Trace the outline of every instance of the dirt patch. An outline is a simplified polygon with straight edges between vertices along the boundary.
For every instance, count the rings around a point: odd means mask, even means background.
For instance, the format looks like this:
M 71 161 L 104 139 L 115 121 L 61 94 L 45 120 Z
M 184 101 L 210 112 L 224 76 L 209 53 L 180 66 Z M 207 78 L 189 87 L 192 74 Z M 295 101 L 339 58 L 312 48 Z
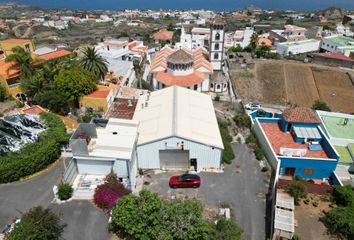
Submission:
M 338 111 L 343 112 L 350 113 L 354 112 L 354 87 L 350 78 L 348 74 L 344 72 L 338 71 L 334 71 L 328 70 L 330 71 L 323 71 L 319 72 L 317 71 L 313 71 L 314 78 L 319 92 L 320 99 L 328 104 L 333 111 Z
M 317 207 L 314 207 L 311 202 L 307 205 L 302 202 L 301 201 L 300 205 L 295 207 L 295 222 L 297 222 L 297 226 L 294 231 L 303 239 L 310 239 L 333 240 L 340 240 L 335 236 L 329 235 L 326 227 L 320 219 L 325 216 L 324 215 L 323 211 L 329 211 L 330 207 L 329 206 L 330 202 L 322 201 L 317 199 L 318 205 Z M 309 197 L 315 198 L 317 197 L 313 195 L 309 195 Z
M 313 102 L 318 99 L 319 99 L 319 95 L 316 86 L 312 72 L 311 67 L 303 64 L 285 64 L 284 68 L 285 70 L 286 98 L 287 102 L 301 106 L 311 107 Z
M 230 67 L 230 74 L 238 95 L 244 102 L 257 102 L 265 104 L 278 104 L 282 105 L 293 104 L 300 106 L 311 107 L 314 101 L 318 99 L 327 103 L 333 111 L 349 113 L 354 112 L 354 87 L 350 76 L 344 71 L 334 68 L 326 67 L 325 69 L 317 67 L 310 64 L 303 64 L 289 61 L 261 60 L 255 62 L 255 68 L 246 70 Z

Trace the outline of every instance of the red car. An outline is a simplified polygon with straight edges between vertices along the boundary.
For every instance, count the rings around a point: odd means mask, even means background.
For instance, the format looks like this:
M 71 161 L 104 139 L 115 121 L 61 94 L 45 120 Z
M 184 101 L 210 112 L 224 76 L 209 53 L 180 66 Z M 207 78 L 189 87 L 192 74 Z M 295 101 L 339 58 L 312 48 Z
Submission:
M 169 181 L 169 184 L 171 188 L 188 188 L 192 187 L 193 188 L 197 188 L 200 186 L 201 182 L 200 178 L 198 175 L 192 174 L 182 174 L 184 175 L 176 176 L 172 176 Z

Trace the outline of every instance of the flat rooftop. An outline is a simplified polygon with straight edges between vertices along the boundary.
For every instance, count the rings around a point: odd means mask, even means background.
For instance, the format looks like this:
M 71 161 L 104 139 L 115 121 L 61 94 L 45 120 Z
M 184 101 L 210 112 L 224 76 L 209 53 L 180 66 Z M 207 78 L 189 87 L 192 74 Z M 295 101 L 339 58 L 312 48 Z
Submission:
M 137 139 L 138 122 L 129 120 L 110 118 L 105 128 L 96 128 L 97 134 L 97 138 L 92 138 L 88 146 L 89 154 L 91 156 L 115 158 L 124 159 L 131 159 L 132 153 L 134 149 L 135 143 Z
M 282 156 L 280 153 L 280 148 L 304 149 L 306 149 L 306 153 L 303 157 L 327 159 L 329 159 L 329 158 L 326 152 L 322 149 L 318 151 L 314 151 L 310 150 L 306 144 L 299 143 L 295 142 L 295 141 L 293 137 L 289 132 L 285 132 L 281 131 L 280 126 L 276 123 L 263 123 L 261 122 L 260 124 L 268 139 L 271 144 L 274 151 L 278 156 Z
M 337 138 L 350 139 L 354 140 L 354 115 L 353 118 L 348 118 L 348 121 L 346 125 L 344 124 L 345 118 L 345 116 L 341 117 L 342 116 L 335 117 L 337 116 L 328 116 L 320 114 L 320 116 L 327 130 L 331 137 Z
M 347 147 L 341 146 L 334 146 L 336 150 L 339 154 L 340 155 L 339 160 L 339 162 L 346 163 L 353 163 L 353 160 Z

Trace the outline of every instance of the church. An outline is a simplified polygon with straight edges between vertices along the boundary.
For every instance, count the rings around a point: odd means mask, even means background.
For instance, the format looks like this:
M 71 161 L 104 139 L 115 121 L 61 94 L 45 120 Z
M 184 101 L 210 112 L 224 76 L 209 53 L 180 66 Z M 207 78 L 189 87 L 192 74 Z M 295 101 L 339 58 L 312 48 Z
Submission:
M 203 47 L 192 48 L 182 47 L 175 49 L 166 46 L 156 53 L 152 61 L 150 68 L 150 72 L 152 75 L 152 85 L 155 90 L 162 89 L 169 86 L 178 86 L 183 87 L 200 92 L 206 92 L 223 93 L 228 91 L 228 82 L 223 72 L 224 60 L 225 23 L 221 16 L 217 15 L 212 21 L 210 27 L 209 51 Z

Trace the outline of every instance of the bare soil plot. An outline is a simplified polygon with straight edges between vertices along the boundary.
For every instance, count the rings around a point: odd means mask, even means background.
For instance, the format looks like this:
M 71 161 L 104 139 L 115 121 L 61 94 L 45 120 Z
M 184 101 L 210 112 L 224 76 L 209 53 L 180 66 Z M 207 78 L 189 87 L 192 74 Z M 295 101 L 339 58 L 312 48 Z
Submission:
M 325 102 L 329 105 L 332 111 L 336 111 L 350 113 L 354 112 L 354 87 L 348 75 L 344 72 L 340 71 L 329 70 L 327 71 L 313 71 L 314 78 L 319 92 L 320 99 Z
M 258 82 L 255 78 L 255 73 L 253 69 L 245 70 L 236 70 L 230 69 L 230 76 L 236 88 L 236 92 L 239 98 L 240 98 L 247 102 L 248 101 L 254 101 L 258 102 L 261 97 L 262 93 L 260 89 L 260 86 Z
M 319 99 L 319 95 L 316 86 L 313 76 L 312 72 L 311 67 L 307 65 L 302 64 L 284 63 L 285 75 L 286 97 L 287 102 L 301 106 L 311 107 L 314 101 Z
M 284 80 L 284 64 L 274 61 L 267 61 L 265 62 L 260 62 L 256 64 L 256 78 L 259 85 L 262 93 L 260 101 L 263 102 L 273 104 L 282 104 L 286 103 L 285 81 Z
M 321 219 L 324 215 L 323 211 L 329 211 L 329 202 L 322 201 L 318 201 L 319 205 L 315 208 L 311 203 L 307 205 L 301 202 L 299 206 L 295 206 L 295 219 L 298 225 L 295 229 L 295 233 L 299 235 L 302 239 L 334 240 L 338 240 L 339 238 L 335 236 L 327 234 L 327 229 Z

